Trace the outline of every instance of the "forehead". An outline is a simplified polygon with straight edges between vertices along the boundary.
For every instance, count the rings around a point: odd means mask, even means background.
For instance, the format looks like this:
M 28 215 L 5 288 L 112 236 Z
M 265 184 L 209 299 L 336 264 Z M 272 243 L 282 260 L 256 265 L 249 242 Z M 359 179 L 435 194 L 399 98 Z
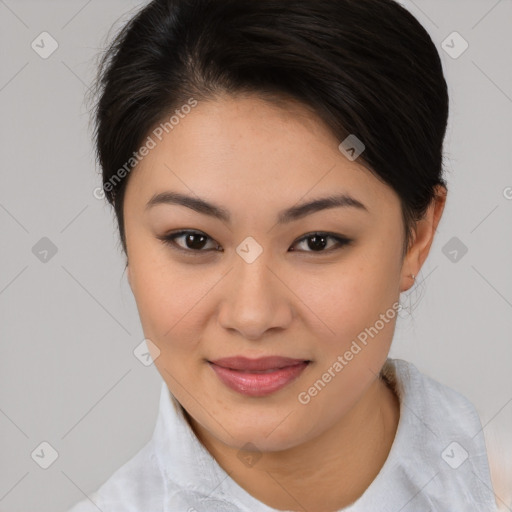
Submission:
M 156 145 L 133 171 L 126 194 L 129 201 L 130 189 L 137 189 L 135 200 L 147 200 L 157 192 L 176 189 L 205 198 L 210 197 L 218 203 L 234 203 L 238 200 L 247 208 L 251 205 L 292 204 L 304 197 L 348 192 L 366 204 L 384 200 L 395 201 L 394 193 L 357 161 L 350 161 L 338 150 L 339 142 L 326 125 L 308 108 L 296 102 L 283 101 L 279 106 L 254 96 L 236 97 L 223 96 L 214 101 L 200 102 L 188 114 L 180 116 L 178 123 L 159 131 L 159 137 L 150 134 Z

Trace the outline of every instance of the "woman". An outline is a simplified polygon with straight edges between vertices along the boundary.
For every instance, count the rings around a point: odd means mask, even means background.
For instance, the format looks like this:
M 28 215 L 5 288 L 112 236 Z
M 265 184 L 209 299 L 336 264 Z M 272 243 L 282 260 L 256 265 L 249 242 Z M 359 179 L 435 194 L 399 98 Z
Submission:
M 116 212 L 129 282 L 135 297 L 148 348 L 163 379 L 159 415 L 152 440 L 86 500 L 71 511 L 333 511 L 366 512 L 496 510 L 481 426 L 475 409 L 464 397 L 420 373 L 411 363 L 388 358 L 400 305 L 400 294 L 411 287 L 427 257 L 445 204 L 447 191 L 441 163 L 448 112 L 447 89 L 439 56 L 428 34 L 411 14 L 393 0 L 258 0 L 154 0 L 123 28 L 101 62 L 97 88 L 96 131 L 97 154 L 103 171 L 103 190 Z

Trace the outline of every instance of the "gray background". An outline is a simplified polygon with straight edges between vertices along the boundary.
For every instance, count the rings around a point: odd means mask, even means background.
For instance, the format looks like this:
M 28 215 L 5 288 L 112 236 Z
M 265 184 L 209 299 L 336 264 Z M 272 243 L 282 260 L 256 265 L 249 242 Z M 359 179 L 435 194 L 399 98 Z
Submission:
M 2 49 L 0 76 L 1 130 L 0 229 L 2 249 L 0 253 L 0 512 L 64 510 L 99 486 L 150 439 L 156 418 L 161 379 L 154 366 L 145 366 L 132 352 L 144 340 L 134 301 L 127 283 L 112 210 L 92 193 L 101 184 L 93 152 L 85 94 L 94 74 L 97 53 L 104 44 L 113 23 L 118 29 L 142 3 L 133 1 L 63 0 L 44 1 L 0 0 L 0 33 Z M 512 467 L 504 468 L 505 460 L 512 461 L 512 149 L 511 0 L 417 0 L 403 3 L 429 31 L 441 54 L 451 96 L 451 110 L 446 146 L 446 163 L 449 192 L 447 206 L 429 257 L 412 289 L 401 297 L 407 308 L 399 320 L 391 356 L 409 360 L 427 374 L 467 395 L 480 413 L 493 464 L 508 481 L 497 490 L 504 510 L 512 510 Z M 442 42 L 456 30 L 470 45 L 457 59 L 444 51 Z M 30 46 L 46 30 L 60 46 L 45 60 Z M 43 470 L 36 455 L 45 440 L 59 455 L 51 466 Z M 461 50 L 461 40 L 447 38 L 452 52 Z M 58 251 L 43 253 L 48 246 L 47 237 Z

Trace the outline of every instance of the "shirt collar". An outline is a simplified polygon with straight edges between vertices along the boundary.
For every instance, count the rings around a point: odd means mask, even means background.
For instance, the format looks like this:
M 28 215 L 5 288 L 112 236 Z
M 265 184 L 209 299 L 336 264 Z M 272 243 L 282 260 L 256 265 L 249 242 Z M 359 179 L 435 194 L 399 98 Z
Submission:
M 219 484 L 223 477 L 219 470 L 223 471 L 199 440 L 191 428 L 186 418 L 182 406 L 170 392 L 166 383 L 163 380 L 160 395 L 159 412 L 153 436 L 156 453 L 160 467 L 168 480 L 175 482 L 182 488 L 207 489 Z

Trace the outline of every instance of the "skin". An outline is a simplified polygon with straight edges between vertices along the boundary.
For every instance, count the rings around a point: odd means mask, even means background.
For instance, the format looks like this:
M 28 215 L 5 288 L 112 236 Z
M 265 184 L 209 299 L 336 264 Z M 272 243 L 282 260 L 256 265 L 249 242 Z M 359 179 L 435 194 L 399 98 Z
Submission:
M 320 392 L 305 405 L 299 402 L 298 394 L 305 391 L 349 348 L 353 340 L 399 300 L 400 293 L 410 288 L 428 254 L 445 203 L 446 189 L 439 187 L 439 196 L 416 227 L 413 243 L 402 259 L 403 227 L 399 197 L 358 162 L 347 159 L 338 149 L 339 141 L 306 107 L 290 102 L 285 110 L 254 96 L 220 96 L 214 101 L 200 103 L 151 150 L 129 177 L 124 203 L 129 282 L 135 298 L 145 335 L 160 351 L 154 362 L 170 390 L 187 412 L 189 423 L 207 449 L 238 484 L 267 505 L 282 510 L 332 511 L 346 506 L 359 498 L 377 475 L 391 449 L 399 419 L 399 402 L 393 391 L 377 376 L 387 358 L 397 318 L 389 321 Z M 246 397 L 224 386 L 206 361 L 236 355 L 255 358 L 271 354 L 313 361 L 300 376 L 284 388 L 266 397 Z M 335 193 L 347 193 L 364 204 L 368 212 L 350 206 L 320 210 L 288 224 L 276 224 L 277 213 L 286 208 Z M 157 192 L 176 191 L 212 202 L 231 212 L 231 224 L 178 205 L 160 204 L 146 210 L 146 204 Z M 188 255 L 163 243 L 158 237 L 183 229 L 197 230 L 209 237 L 199 255 Z M 328 231 L 353 240 L 351 244 L 339 247 L 336 241 L 328 238 L 328 247 L 315 251 L 303 236 L 316 231 Z M 264 250 L 254 262 L 248 264 L 235 250 L 250 235 Z M 250 441 L 258 450 L 259 459 L 252 467 L 243 463 L 238 452 Z M 189 252 L 195 251 L 183 236 L 174 242 Z

